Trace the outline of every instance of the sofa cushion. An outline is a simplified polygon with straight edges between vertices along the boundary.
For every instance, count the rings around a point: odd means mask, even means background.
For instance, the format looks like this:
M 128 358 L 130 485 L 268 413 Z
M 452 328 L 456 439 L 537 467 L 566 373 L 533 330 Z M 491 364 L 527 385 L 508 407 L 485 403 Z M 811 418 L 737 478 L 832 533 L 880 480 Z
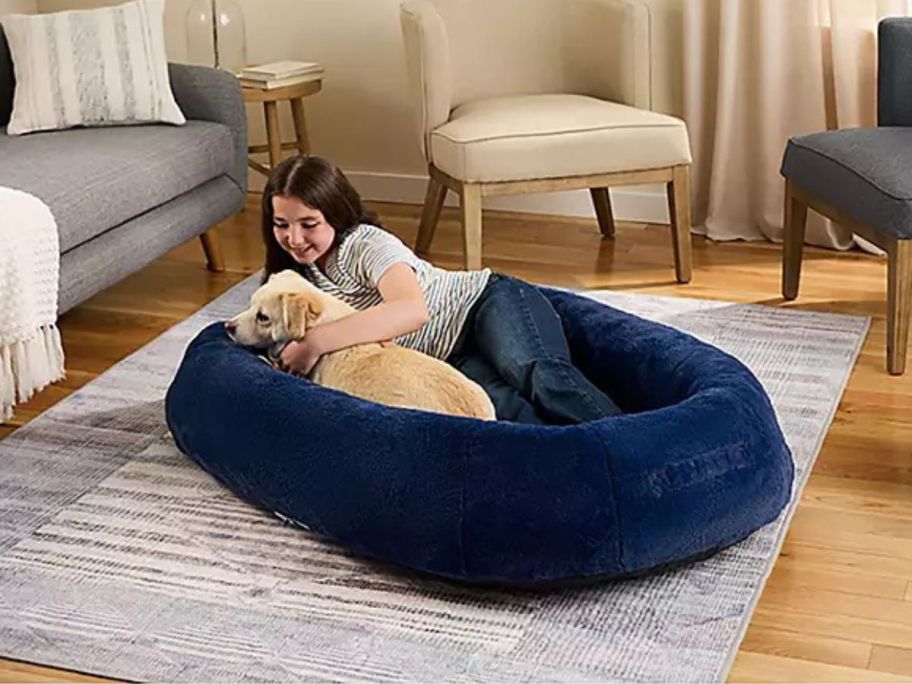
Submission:
M 687 130 L 683 121 L 667 115 L 581 95 L 548 94 L 502 97 L 468 103 L 453 110 L 447 123 L 435 129 L 431 135 L 431 157 L 435 166 L 456 179 L 472 182 L 490 182 L 577 176 L 643 169 L 651 169 L 690 163 L 691 159 Z
M 29 192 L 46 202 L 57 220 L 62 253 L 126 221 L 231 170 L 234 162 L 234 143 L 228 126 L 210 122 L 190 121 L 184 126 L 148 125 L 123 128 L 89 128 L 12 137 L 0 132 L 0 184 Z
M 244 205 L 245 195 L 228 176 L 220 176 L 169 202 L 131 219 L 102 235 L 70 250 L 60 258 L 60 290 L 58 300 L 58 313 L 62 313 L 76 306 L 95 294 L 142 268 L 175 247 L 199 235 L 201 228 L 214 225 L 239 211 Z M 142 249 L 135 249 L 135 245 L 142 245 Z
M 912 128 L 897 127 L 832 130 L 793 138 L 788 142 L 780 172 L 802 190 L 860 222 L 889 235 L 902 239 L 912 239 L 912 169 Z

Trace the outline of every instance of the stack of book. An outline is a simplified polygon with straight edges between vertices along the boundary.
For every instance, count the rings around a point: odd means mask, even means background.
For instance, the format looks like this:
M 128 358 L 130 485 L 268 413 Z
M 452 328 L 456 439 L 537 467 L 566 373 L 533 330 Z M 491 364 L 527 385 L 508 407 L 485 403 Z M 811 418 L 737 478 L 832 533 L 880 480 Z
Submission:
M 246 67 L 238 75 L 241 85 L 246 88 L 255 88 L 268 90 L 295 85 L 302 82 L 322 78 L 323 70 L 321 65 L 315 62 L 279 61 L 256 66 Z

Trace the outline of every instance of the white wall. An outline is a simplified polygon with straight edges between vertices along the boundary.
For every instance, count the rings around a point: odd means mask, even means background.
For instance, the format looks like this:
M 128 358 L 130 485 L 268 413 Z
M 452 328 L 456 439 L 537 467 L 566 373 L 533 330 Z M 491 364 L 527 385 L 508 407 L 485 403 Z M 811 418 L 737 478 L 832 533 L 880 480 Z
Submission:
M 326 71 L 323 92 L 306 100 L 308 124 L 314 152 L 328 157 L 347 171 L 366 195 L 418 202 L 424 197 L 420 178 L 425 172 L 411 111 L 398 14 L 401 0 L 236 0 L 244 12 L 247 29 L 248 62 L 259 63 L 280 59 L 293 59 L 322 62 Z M 654 108 L 669 113 L 681 112 L 681 16 L 684 0 L 641 0 L 650 6 L 653 29 L 651 39 L 653 62 L 652 87 Z M 589 214 L 588 193 L 567 193 L 560 197 L 508 198 L 499 200 L 499 206 Z M 177 62 L 187 59 L 185 15 L 191 0 L 166 0 L 165 27 L 169 58 Z M 647 188 L 652 194 L 647 209 L 636 188 L 629 198 L 615 195 L 616 209 L 621 217 L 637 211 L 649 214 L 637 217 L 656 221 L 664 218 L 663 199 Z M 41 12 L 86 8 L 115 4 L 117 0 L 37 0 Z M 252 142 L 265 142 L 262 112 L 251 107 L 248 114 Z M 282 112 L 282 129 L 292 131 L 289 112 Z M 252 187 L 258 187 L 258 174 L 251 173 Z

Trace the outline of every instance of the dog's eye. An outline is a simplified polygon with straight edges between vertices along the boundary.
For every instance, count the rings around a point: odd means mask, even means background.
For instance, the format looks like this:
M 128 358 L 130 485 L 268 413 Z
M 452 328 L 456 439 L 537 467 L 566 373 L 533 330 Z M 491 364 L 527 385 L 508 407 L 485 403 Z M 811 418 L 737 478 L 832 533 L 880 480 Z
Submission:
M 263 313 L 261 312 L 257 312 L 255 317 L 257 322 L 262 323 L 268 323 L 269 321 L 269 317 Z

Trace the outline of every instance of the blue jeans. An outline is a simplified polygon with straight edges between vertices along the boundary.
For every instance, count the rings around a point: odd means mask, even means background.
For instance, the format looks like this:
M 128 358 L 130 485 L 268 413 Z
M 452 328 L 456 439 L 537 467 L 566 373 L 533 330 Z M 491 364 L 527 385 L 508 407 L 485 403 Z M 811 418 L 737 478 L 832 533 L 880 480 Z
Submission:
M 568 424 L 595 420 L 622 413 L 612 400 L 587 379 L 571 362 L 569 346 L 559 317 L 547 298 L 534 286 L 517 279 L 493 273 L 486 288 L 473 306 L 454 349 L 446 361 L 483 387 L 492 400 L 498 419 L 535 424 Z

